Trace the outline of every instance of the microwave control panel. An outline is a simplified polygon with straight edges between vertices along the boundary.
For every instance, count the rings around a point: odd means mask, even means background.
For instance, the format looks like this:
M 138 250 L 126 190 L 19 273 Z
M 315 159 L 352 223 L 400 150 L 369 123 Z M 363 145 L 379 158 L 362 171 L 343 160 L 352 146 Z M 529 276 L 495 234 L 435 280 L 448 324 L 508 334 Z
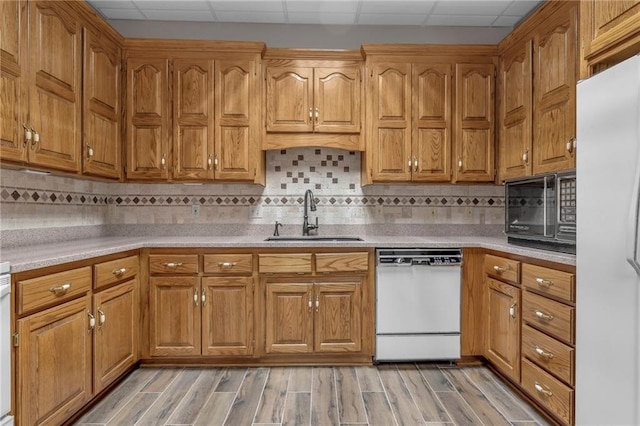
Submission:
M 561 223 L 576 223 L 576 180 L 575 179 L 560 179 L 559 182 L 560 183 L 559 187 L 560 207 L 559 218 Z

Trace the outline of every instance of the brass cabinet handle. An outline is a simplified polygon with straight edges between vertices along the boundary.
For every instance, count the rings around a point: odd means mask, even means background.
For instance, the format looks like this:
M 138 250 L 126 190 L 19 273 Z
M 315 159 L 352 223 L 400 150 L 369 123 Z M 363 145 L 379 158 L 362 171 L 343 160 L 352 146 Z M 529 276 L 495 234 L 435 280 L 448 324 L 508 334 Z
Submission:
M 315 108 L 315 120 L 317 123 L 319 116 L 319 112 L 318 108 Z
M 529 158 L 529 154 L 528 150 L 525 150 L 523 154 L 522 159 L 525 164 L 528 164 Z
M 234 262 L 220 262 L 219 265 L 220 268 L 225 269 L 230 269 L 234 267 L 238 263 Z
M 570 153 L 571 154 L 573 153 L 576 143 L 576 138 L 574 137 L 567 141 L 566 144 L 566 151 Z
M 212 167 L 212 157 L 210 154 L 207 161 L 207 168 L 209 171 Z
M 537 382 L 535 382 L 534 386 L 536 390 L 537 391 L 542 394 L 548 397 L 549 397 L 553 396 L 553 392 L 549 391 L 551 390 L 546 389 L 541 385 Z
M 88 330 L 90 333 L 93 329 L 94 330 L 96 323 L 95 317 L 93 316 L 91 312 L 87 311 L 87 314 L 89 318 L 89 326 Z
M 316 313 L 319 312 L 319 308 L 320 304 L 319 299 L 319 295 L 316 295 L 315 308 Z
M 215 154 L 214 159 L 214 164 L 215 170 L 218 170 L 218 166 L 219 162 L 218 158 L 218 154 Z
M 412 161 L 411 157 L 408 157 L 408 163 L 409 171 L 411 171 L 412 165 L 413 164 Z
M 39 133 L 36 130 L 32 129 L 30 130 L 34 133 L 33 134 L 32 148 L 34 148 L 36 144 L 40 142 L 40 137 Z
M 545 313 L 539 310 L 535 310 L 534 313 L 536 316 L 537 317 L 544 320 L 549 321 L 553 320 L 554 318 L 552 315 L 548 314 Z
M 33 131 L 29 124 L 25 123 L 23 123 L 23 127 L 25 131 L 25 139 L 23 145 L 25 148 L 32 139 L 33 135 Z
M 94 151 L 92 147 L 88 144 L 86 144 L 87 150 L 87 156 L 88 158 L 92 158 L 94 154 Z
M 120 276 L 126 273 L 128 269 L 124 267 L 121 268 L 112 270 L 112 274 L 116 276 Z
M 201 294 L 201 301 L 203 308 L 206 304 L 206 291 L 203 287 Z
M 510 306 L 509 311 L 509 313 L 511 317 L 512 318 L 516 318 L 516 307 L 517 303 L 515 302 Z
M 167 155 L 163 154 L 161 160 L 161 168 L 164 169 L 166 168 L 166 156 Z
M 462 158 L 459 158 L 458 161 L 458 170 L 462 170 L 463 166 L 463 162 Z
M 546 351 L 536 345 L 535 348 L 535 352 L 541 357 L 548 359 L 552 359 L 554 356 L 554 354 Z
M 51 287 L 49 291 L 55 294 L 61 293 L 65 293 L 72 287 L 71 283 L 66 283 L 59 286 Z
M 174 269 L 179 267 L 183 265 L 183 263 L 181 262 L 166 262 L 168 263 L 163 263 L 162 265 L 169 268 L 174 268 Z
M 493 270 L 499 273 L 507 272 L 506 271 L 510 268 L 506 267 L 501 267 L 497 265 L 494 265 L 493 268 Z
M 198 306 L 199 297 L 198 296 L 198 289 L 195 289 L 194 292 L 193 298 L 195 307 L 196 306 Z
M 311 312 L 312 312 L 312 297 L 311 293 L 308 293 L 308 311 Z
M 418 172 L 418 161 L 414 156 L 414 172 Z
M 103 326 L 106 322 L 106 316 L 102 310 L 98 306 L 97 311 L 99 315 L 98 326 L 99 327 Z
M 551 280 L 549 280 L 539 277 L 535 277 L 535 279 L 536 283 L 542 286 L 549 287 L 553 285 L 555 283 Z
M 313 109 L 311 108 L 309 108 L 309 119 L 313 119 Z

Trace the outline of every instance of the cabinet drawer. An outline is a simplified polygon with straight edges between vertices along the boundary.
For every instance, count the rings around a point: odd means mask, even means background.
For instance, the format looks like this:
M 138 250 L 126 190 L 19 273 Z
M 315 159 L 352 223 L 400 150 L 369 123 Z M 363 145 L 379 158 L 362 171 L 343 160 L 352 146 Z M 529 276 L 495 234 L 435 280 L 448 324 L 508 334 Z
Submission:
M 510 281 L 515 283 L 519 283 L 520 273 L 520 262 L 513 260 L 491 255 L 485 255 L 484 264 L 484 268 L 485 274 L 504 280 Z
M 575 308 L 563 304 L 529 292 L 524 290 L 523 295 L 523 308 L 522 317 L 524 321 L 545 332 L 559 339 L 571 344 L 575 344 Z
M 527 287 L 549 295 L 555 296 L 570 302 L 575 302 L 575 275 L 570 273 L 559 271 L 552 269 L 526 264 L 522 264 L 522 284 Z
M 521 384 L 525 391 L 533 397 L 537 401 L 553 413 L 566 424 L 573 424 L 574 402 L 574 390 L 559 381 L 526 359 L 522 359 L 522 379 Z
M 151 274 L 198 274 L 198 257 L 197 253 L 192 255 L 149 255 L 149 269 Z
M 17 282 L 18 302 L 18 313 L 22 314 L 53 303 L 69 300 L 75 296 L 88 292 L 91 288 L 92 278 L 92 273 L 90 265 L 85 267 Z
M 253 270 L 252 255 L 250 254 L 222 254 L 218 255 L 204 255 L 204 273 L 213 274 L 236 275 L 251 275 Z
M 95 287 L 97 289 L 114 283 L 132 278 L 138 274 L 139 264 L 139 260 L 138 256 L 131 256 L 129 257 L 123 258 L 94 265 Z
M 317 253 L 315 256 L 316 268 L 316 272 L 320 273 L 343 272 L 349 272 L 368 271 L 368 253 L 364 252 L 359 252 L 357 253 Z
M 574 349 L 524 324 L 522 331 L 522 356 L 528 358 L 545 370 L 549 372 L 570 385 L 574 385 Z
M 300 274 L 311 273 L 311 253 L 304 253 L 300 254 L 259 254 L 259 273 L 295 273 Z

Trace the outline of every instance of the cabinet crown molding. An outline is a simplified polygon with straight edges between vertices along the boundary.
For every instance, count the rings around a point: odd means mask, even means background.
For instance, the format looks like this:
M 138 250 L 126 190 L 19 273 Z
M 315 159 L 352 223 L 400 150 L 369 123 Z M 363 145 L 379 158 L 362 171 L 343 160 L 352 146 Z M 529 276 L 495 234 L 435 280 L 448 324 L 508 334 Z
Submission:
M 363 52 L 356 50 L 328 49 L 307 49 L 285 48 L 268 48 L 264 54 L 264 59 L 280 59 L 303 60 L 319 60 L 362 61 L 364 57 Z
M 363 56 L 372 55 L 414 55 L 437 56 L 494 56 L 498 54 L 497 45 L 456 45 L 434 44 L 363 44 L 361 50 Z
M 262 42 L 226 41 L 204 40 L 187 40 L 165 39 L 151 39 L 129 38 L 124 40 L 123 49 L 134 50 L 139 49 L 145 52 L 173 52 L 199 53 L 208 52 L 233 53 L 252 53 L 263 54 L 266 48 L 266 44 Z

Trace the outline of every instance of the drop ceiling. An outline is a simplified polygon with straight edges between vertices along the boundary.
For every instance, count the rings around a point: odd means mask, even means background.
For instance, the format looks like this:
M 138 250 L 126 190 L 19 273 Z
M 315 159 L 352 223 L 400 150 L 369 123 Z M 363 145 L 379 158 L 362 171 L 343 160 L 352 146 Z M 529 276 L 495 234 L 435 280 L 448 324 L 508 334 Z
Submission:
M 181 21 L 202 22 L 294 24 L 354 25 L 440 26 L 512 28 L 543 1 L 529 0 L 460 1 L 456 0 L 423 1 L 419 0 L 264 0 L 257 1 L 249 0 L 222 1 L 210 0 L 87 0 L 107 20 Z

